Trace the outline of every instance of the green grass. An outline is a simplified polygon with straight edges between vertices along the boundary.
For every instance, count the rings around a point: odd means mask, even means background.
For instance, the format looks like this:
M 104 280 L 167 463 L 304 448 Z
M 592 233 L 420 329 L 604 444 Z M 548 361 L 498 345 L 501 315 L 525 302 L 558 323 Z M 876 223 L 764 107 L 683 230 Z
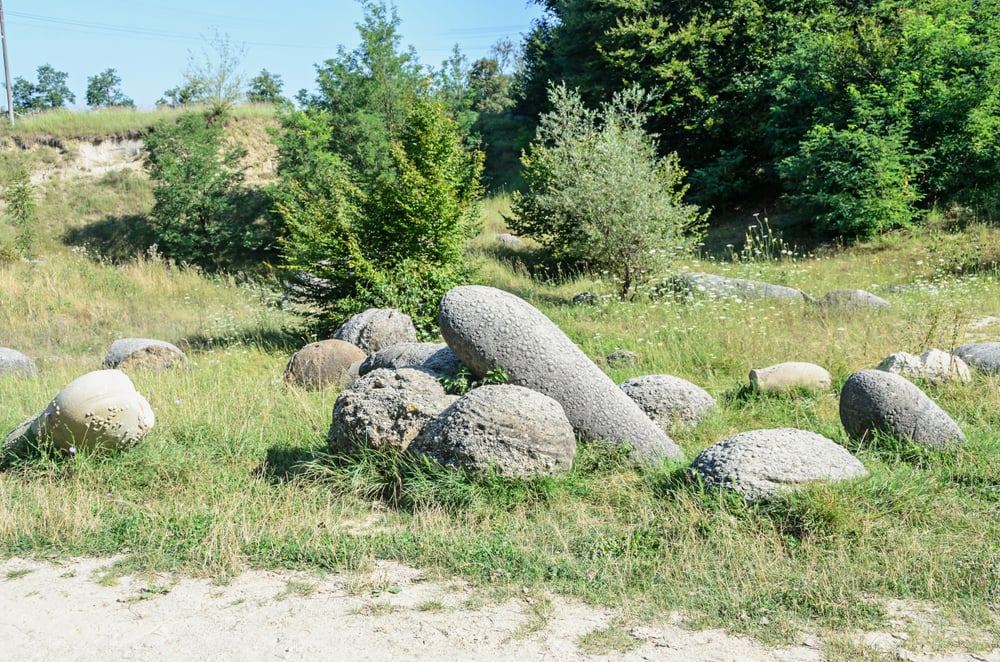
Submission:
M 492 200 L 485 206 L 486 230 L 469 245 L 483 282 L 523 295 L 544 311 L 589 355 L 599 359 L 619 347 L 639 354 L 636 365 L 606 369 L 616 382 L 639 374 L 667 373 L 693 381 L 715 395 L 721 407 L 698 426 L 674 435 L 689 459 L 726 436 L 749 429 L 792 426 L 816 431 L 846 446 L 866 464 L 871 477 L 848 484 L 818 486 L 768 505 L 750 506 L 733 497 L 704 490 L 679 463 L 634 468 L 621 455 L 583 444 L 571 473 L 530 482 L 477 477 L 391 453 L 365 452 L 350 458 L 329 456 L 324 441 L 337 393 L 291 389 L 280 380 L 286 360 L 311 338 L 266 284 L 200 273 L 115 240 L 114 221 L 147 214 L 152 197 L 140 173 L 86 178 L 53 177 L 39 186 L 40 263 L 0 263 L 0 343 L 35 357 L 42 373 L 35 379 L 0 378 L 0 427 L 4 433 L 43 408 L 63 385 L 99 366 L 112 340 L 127 336 L 161 338 L 182 346 L 194 363 L 192 370 L 131 375 L 154 409 L 157 424 L 140 446 L 116 457 L 38 458 L 0 471 L 0 557 L 121 556 L 108 574 L 174 571 L 226 579 L 250 567 L 367 573 L 380 558 L 421 566 L 433 577 L 459 576 L 497 591 L 498 597 L 531 595 L 536 602 L 523 636 L 549 619 L 547 595 L 560 594 L 620 610 L 613 628 L 587 636 L 588 651 L 623 651 L 633 645 L 629 626 L 682 610 L 691 626 L 719 626 L 774 642 L 790 642 L 803 629 L 818 632 L 831 644 L 830 656 L 875 655 L 850 633 L 890 628 L 892 601 L 904 600 L 934 608 L 937 618 L 924 636 L 933 650 L 986 647 L 1000 637 L 1000 377 L 977 375 L 972 384 L 921 385 L 959 423 L 970 440 L 959 452 L 931 453 L 896 444 L 858 445 L 848 440 L 839 421 L 837 392 L 848 375 L 898 350 L 914 352 L 1000 337 L 1000 324 L 977 328 L 976 323 L 1000 309 L 1000 229 L 974 224 L 958 229 L 943 222 L 848 249 L 820 247 L 776 261 L 736 262 L 705 256 L 677 267 L 779 282 L 819 295 L 841 286 L 866 288 L 892 301 L 892 309 L 842 313 L 783 303 L 704 298 L 616 301 L 614 283 L 547 270 L 529 241 L 519 250 L 500 249 L 495 241 L 507 200 Z M 834 373 L 834 388 L 827 392 L 768 395 L 747 392 L 749 369 L 789 360 L 818 362 Z M 33 168 L 47 165 L 36 151 L 13 153 Z M 572 296 L 586 289 L 597 296 L 595 305 L 572 305 Z M 309 589 L 289 584 L 288 595 Z

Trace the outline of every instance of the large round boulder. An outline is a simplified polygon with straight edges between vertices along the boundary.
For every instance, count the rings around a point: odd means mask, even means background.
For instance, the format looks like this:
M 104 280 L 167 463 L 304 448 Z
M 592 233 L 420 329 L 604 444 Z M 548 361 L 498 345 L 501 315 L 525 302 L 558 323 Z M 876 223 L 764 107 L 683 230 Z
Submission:
M 932 382 L 955 381 L 968 382 L 972 380 L 970 368 L 960 357 L 935 349 L 931 349 L 918 356 L 904 352 L 896 352 L 882 360 L 876 369 L 900 375 L 907 378 L 920 378 Z
M 5 375 L 9 375 L 27 377 L 35 376 L 39 373 L 37 366 L 31 358 L 20 352 L 10 348 L 0 347 L 0 376 Z
M 545 394 L 559 402 L 578 436 L 583 439 L 618 444 L 627 443 L 633 448 L 635 460 L 681 459 L 682 451 L 644 412 L 553 323 L 541 312 L 517 296 L 494 288 L 482 286 L 462 286 L 451 289 L 442 299 L 439 311 L 439 324 L 445 340 L 459 358 L 475 375 L 482 377 L 490 370 L 499 368 L 506 372 L 510 382 Z
M 134 369 L 142 369 L 157 370 L 176 367 L 189 367 L 189 362 L 182 350 L 168 342 L 154 339 L 134 338 L 124 338 L 113 341 L 102 363 L 105 368 L 125 370 Z
M 525 478 L 567 471 L 571 468 L 576 451 L 576 439 L 573 429 L 560 405 L 548 396 L 520 386 L 505 384 L 481 386 L 470 391 L 448 407 L 435 419 L 428 424 L 409 447 L 409 451 L 430 457 L 442 464 L 460 467 L 479 473 L 491 471 L 508 478 Z
M 954 353 L 961 358 L 970 366 L 981 372 L 989 374 L 1000 374 L 1000 342 L 986 342 L 962 345 L 955 349 Z
M 351 379 L 351 366 L 366 359 L 366 353 L 355 345 L 341 340 L 330 339 L 307 344 L 293 355 L 286 366 L 283 377 L 286 382 L 310 389 L 321 390 L 333 385 L 342 385 Z
M 691 466 L 707 485 L 737 492 L 749 501 L 770 500 L 784 493 L 818 481 L 831 482 L 862 477 L 868 474 L 862 463 L 841 446 L 817 433 L 790 428 L 756 430 L 740 433 L 720 441 L 699 454 Z
M 696 425 L 703 417 L 718 405 L 713 397 L 702 388 L 684 379 L 669 375 L 658 374 L 635 377 L 624 382 L 619 386 L 654 422 L 667 432 Z
M 345 341 L 355 345 L 364 350 L 366 354 L 372 354 L 384 348 L 400 343 L 417 341 L 416 330 L 410 316 L 395 309 L 385 309 L 371 308 L 350 318 L 333 333 L 333 339 Z
M 378 369 L 358 379 L 340 393 L 334 405 L 332 422 L 327 437 L 328 446 L 333 453 L 350 452 L 362 447 L 405 450 L 428 422 L 437 416 L 457 398 L 447 394 L 434 375 L 418 369 L 404 368 L 398 370 Z
M 867 440 L 877 431 L 930 448 L 941 449 L 963 444 L 966 437 L 953 419 L 915 385 L 900 375 L 877 370 L 863 370 L 850 375 L 841 390 L 839 411 L 842 423 L 849 436 L 858 440 Z
M 412 343 L 408 342 L 394 345 L 380 350 L 365 359 L 359 368 L 359 374 L 363 375 L 380 368 L 397 369 L 405 367 L 418 367 L 426 371 L 446 376 L 455 376 L 462 367 L 458 358 L 450 348 L 444 343 Z
M 752 389 L 764 393 L 786 391 L 799 388 L 814 390 L 822 390 L 829 389 L 832 384 L 832 376 L 826 369 L 816 364 L 805 362 L 785 362 L 768 367 L 750 370 L 749 379 Z

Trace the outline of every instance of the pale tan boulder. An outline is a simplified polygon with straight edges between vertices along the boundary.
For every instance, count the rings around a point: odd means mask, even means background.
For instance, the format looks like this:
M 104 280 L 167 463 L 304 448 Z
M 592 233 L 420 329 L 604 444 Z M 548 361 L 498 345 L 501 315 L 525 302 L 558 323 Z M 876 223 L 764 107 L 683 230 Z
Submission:
M 826 369 L 815 364 L 804 362 L 785 362 L 764 368 L 751 370 L 749 376 L 752 388 L 761 392 L 768 392 L 785 391 L 798 388 L 821 390 L 829 389 L 832 384 L 832 376 Z

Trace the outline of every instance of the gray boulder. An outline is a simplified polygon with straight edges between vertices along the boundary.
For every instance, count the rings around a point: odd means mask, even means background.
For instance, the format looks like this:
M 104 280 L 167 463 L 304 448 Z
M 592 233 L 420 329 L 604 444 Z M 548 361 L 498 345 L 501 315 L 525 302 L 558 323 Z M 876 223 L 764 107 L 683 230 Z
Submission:
M 825 308 L 851 310 L 857 310 L 869 308 L 884 308 L 892 306 L 890 302 L 866 291 L 858 289 L 839 289 L 828 292 L 819 299 L 819 305 Z
M 452 350 L 444 343 L 431 343 L 401 343 L 380 350 L 365 359 L 359 368 L 359 374 L 364 375 L 379 368 L 397 369 L 405 367 L 418 367 L 430 372 L 446 376 L 455 376 L 461 368 L 462 364 Z
M 983 342 L 963 345 L 955 349 L 953 353 L 961 358 L 970 366 L 981 372 L 989 374 L 1000 374 L 1000 342 Z
M 418 369 L 403 368 L 398 370 L 378 369 L 358 379 L 339 395 L 334 405 L 332 422 L 327 437 L 327 444 L 332 452 L 350 452 L 362 446 L 385 450 L 391 448 L 405 450 L 428 422 L 436 417 L 457 398 L 447 394 L 432 374 Z
M 384 348 L 400 343 L 417 341 L 416 331 L 411 318 L 399 310 L 371 308 L 350 318 L 334 332 L 332 338 L 348 342 L 357 346 L 370 355 Z
M 799 302 L 812 301 L 810 297 L 799 289 L 751 280 L 725 277 L 707 273 L 693 272 L 679 275 L 671 279 L 671 285 L 678 290 L 693 293 L 705 293 L 720 297 L 737 297 L 745 299 L 778 299 Z
M 784 493 L 818 481 L 831 482 L 867 476 L 866 468 L 843 447 L 817 433 L 790 428 L 756 430 L 740 433 L 716 443 L 699 454 L 692 464 L 692 469 L 700 475 L 706 484 L 717 488 L 735 491 L 749 501 L 770 500 Z
M 633 366 L 639 361 L 639 355 L 633 351 L 620 349 L 616 349 L 605 357 L 606 364 L 610 367 L 628 367 Z
M 942 449 L 965 443 L 965 436 L 952 418 L 915 385 L 899 375 L 877 370 L 862 370 L 850 376 L 841 390 L 839 411 L 842 424 L 851 438 L 863 441 L 869 439 L 876 430 L 929 448 Z
M 818 390 L 830 389 L 832 382 L 832 376 L 825 368 L 808 362 L 785 362 L 764 368 L 750 370 L 749 377 L 751 388 L 761 392 L 779 392 L 799 388 Z
M 452 289 L 441 299 L 439 321 L 442 334 L 459 359 L 477 376 L 482 377 L 491 369 L 500 368 L 507 373 L 510 383 L 527 387 L 545 394 L 559 402 L 578 436 L 585 440 L 630 444 L 634 449 L 635 458 L 647 461 L 665 458 L 681 459 L 681 449 L 546 316 L 522 299 L 497 289 L 483 286 L 464 286 Z
M 341 340 L 330 339 L 311 343 L 304 346 L 293 355 L 287 364 L 283 377 L 284 381 L 309 389 L 322 390 L 332 385 L 340 386 L 352 380 L 351 366 L 355 363 L 366 360 L 366 353 L 355 345 Z
M 497 233 L 496 238 L 497 242 L 503 245 L 514 248 L 521 246 L 523 242 L 520 238 L 510 233 Z
M 0 347 L 0 376 L 5 375 L 10 375 L 28 377 L 36 376 L 39 372 L 36 364 L 31 358 L 16 350 L 9 348 Z
M 479 473 L 485 473 L 491 469 L 501 476 L 512 478 L 526 478 L 568 471 L 572 466 L 576 451 L 576 439 L 573 429 L 560 405 L 550 397 L 520 386 L 505 384 L 483 386 L 472 390 L 449 406 L 435 419 L 427 424 L 407 450 L 430 457 L 442 464 L 460 467 Z
M 171 343 L 159 340 L 139 338 L 124 338 L 113 341 L 103 361 L 103 367 L 110 369 L 119 369 L 123 370 L 136 369 L 158 370 L 177 367 L 189 367 L 189 360 L 180 349 Z
M 935 349 L 931 349 L 918 356 L 904 352 L 893 353 L 881 361 L 875 369 L 900 375 L 907 378 L 920 378 L 932 382 L 955 381 L 968 382 L 972 380 L 970 368 L 960 357 Z
M 619 386 L 644 412 L 666 432 L 695 425 L 709 412 L 717 406 L 716 400 L 702 388 L 684 379 L 669 375 L 648 375 L 629 379 Z

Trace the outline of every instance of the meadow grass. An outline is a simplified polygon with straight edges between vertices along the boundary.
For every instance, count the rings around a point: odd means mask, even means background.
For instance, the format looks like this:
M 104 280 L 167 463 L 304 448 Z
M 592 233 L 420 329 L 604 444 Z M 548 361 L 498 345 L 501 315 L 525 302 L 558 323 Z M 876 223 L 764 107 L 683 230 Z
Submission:
M 871 367 L 892 351 L 921 351 L 1000 337 L 1000 323 L 986 319 L 1000 310 L 997 227 L 934 225 L 848 249 L 828 248 L 761 261 L 705 255 L 674 267 L 789 284 L 817 296 L 833 288 L 861 287 L 889 299 L 892 308 L 850 312 L 824 311 L 808 305 L 730 298 L 653 296 L 647 288 L 631 303 L 617 300 L 615 283 L 548 269 L 531 242 L 513 250 L 496 245 L 508 200 L 495 198 L 484 205 L 484 231 L 470 242 L 469 258 L 478 265 L 481 282 L 512 291 L 537 305 L 597 362 L 616 348 L 637 352 L 636 365 L 604 368 L 616 382 L 641 374 L 668 373 L 697 383 L 717 398 L 720 407 L 697 427 L 673 434 L 688 459 L 728 435 L 755 428 L 796 427 L 816 431 L 850 448 L 867 466 L 870 477 L 850 483 L 815 486 L 770 504 L 750 506 L 734 496 L 706 490 L 681 463 L 638 467 L 600 445 L 582 444 L 569 474 L 527 482 L 472 476 L 400 454 L 368 451 L 349 457 L 329 455 L 324 442 L 337 392 L 301 390 L 281 381 L 289 355 L 312 338 L 268 284 L 202 272 L 165 261 L 153 251 L 127 257 L 127 244 L 110 260 L 95 225 L 147 213 L 151 197 L 140 174 L 51 180 L 40 186 L 41 261 L 0 263 L 0 343 L 36 358 L 42 373 L 35 379 L 0 377 L 0 426 L 5 432 L 43 409 L 61 387 L 84 372 L 99 368 L 109 345 L 118 337 L 155 337 L 180 345 L 194 362 L 190 370 L 130 374 L 155 411 L 157 424 L 140 446 L 116 457 L 38 458 L 0 471 L 0 557 L 94 555 L 120 557 L 116 572 L 185 572 L 226 580 L 248 567 L 367 571 L 380 558 L 421 566 L 433 577 L 461 576 L 504 594 L 552 591 L 620 610 L 615 627 L 584 642 L 590 650 L 629 649 L 628 625 L 682 610 L 691 626 L 721 626 L 772 642 L 788 642 L 805 629 L 822 633 L 845 659 L 865 648 L 851 636 L 860 629 L 900 627 L 889 606 L 903 600 L 936 611 L 921 640 L 936 649 L 986 647 L 1000 637 L 1000 376 L 977 375 L 971 384 L 919 385 L 963 427 L 969 444 L 953 453 L 930 453 L 900 443 L 859 444 L 848 439 L 838 419 L 838 389 L 853 371 Z M 831 369 L 836 384 L 828 392 L 763 395 L 748 391 L 748 370 L 787 360 L 812 361 Z M 594 305 L 573 305 L 574 293 L 594 292 Z M 548 617 L 544 600 L 531 623 L 542 629 Z

